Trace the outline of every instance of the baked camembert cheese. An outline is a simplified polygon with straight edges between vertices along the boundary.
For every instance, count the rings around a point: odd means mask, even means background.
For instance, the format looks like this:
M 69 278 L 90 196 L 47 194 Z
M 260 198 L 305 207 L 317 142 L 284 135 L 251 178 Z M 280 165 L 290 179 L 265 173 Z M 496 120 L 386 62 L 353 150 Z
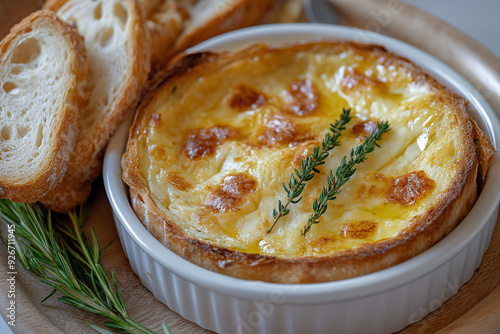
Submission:
M 322 41 L 283 45 L 255 45 L 238 51 L 184 55 L 171 64 L 162 81 L 142 102 L 131 130 L 127 150 L 122 160 L 124 181 L 130 186 L 131 201 L 137 215 L 149 231 L 175 253 L 205 268 L 235 277 L 283 283 L 309 283 L 331 281 L 363 275 L 395 265 L 424 251 L 448 234 L 466 215 L 473 206 L 494 152 L 491 142 L 466 113 L 467 101 L 442 86 L 409 61 L 395 55 L 378 46 L 341 42 Z M 290 213 L 280 219 L 271 232 L 266 233 L 274 220 L 272 213 L 280 199 L 287 199 L 282 183 L 287 184 L 293 170 L 320 144 L 331 123 L 340 118 L 343 108 L 351 108 L 352 117 L 340 139 L 340 146 L 334 148 L 317 175 L 306 185 L 300 202 L 289 206 Z M 334 201 L 329 202 L 327 211 L 304 237 L 300 233 L 313 211 L 312 204 L 327 183 L 327 174 L 338 167 L 342 158 L 363 141 L 383 121 L 388 121 L 391 128 L 364 162 L 356 166 L 356 171 Z

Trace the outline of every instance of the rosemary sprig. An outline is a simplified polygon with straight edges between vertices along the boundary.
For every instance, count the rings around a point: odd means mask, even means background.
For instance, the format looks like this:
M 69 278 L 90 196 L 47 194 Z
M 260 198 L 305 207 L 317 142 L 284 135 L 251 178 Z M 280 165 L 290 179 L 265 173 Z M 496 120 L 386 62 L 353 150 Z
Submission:
M 325 136 L 320 147 L 315 147 L 312 154 L 309 155 L 306 159 L 302 159 L 300 173 L 295 167 L 294 171 L 295 175 L 292 173 L 287 187 L 283 182 L 283 187 L 287 194 L 287 202 L 283 205 L 280 199 L 278 202 L 278 210 L 274 209 L 273 214 L 274 221 L 270 228 L 266 232 L 270 233 L 280 218 L 287 215 L 290 211 L 288 207 L 290 203 L 297 204 L 302 198 L 300 196 L 303 191 L 307 181 L 309 181 L 314 177 L 316 173 L 320 173 L 317 167 L 324 164 L 326 159 L 329 155 L 331 150 L 340 145 L 339 138 L 346 125 L 351 119 L 350 113 L 351 109 L 346 109 L 344 108 L 340 118 L 334 124 L 330 124 L 330 131 Z
M 60 221 L 54 223 L 51 211 L 44 209 L 36 204 L 23 204 L 12 202 L 8 200 L 0 200 L 0 216 L 8 226 L 14 226 L 16 256 L 24 268 L 42 279 L 40 280 L 54 289 L 42 302 L 51 297 L 57 291 L 64 295 L 58 299 L 63 302 L 89 312 L 99 314 L 110 319 L 104 325 L 123 333 L 134 333 L 153 334 L 154 332 L 130 318 L 113 272 L 109 280 L 101 264 L 102 255 L 109 244 L 100 251 L 95 231 L 90 229 L 90 238 L 83 232 L 83 225 L 85 218 L 85 208 L 81 206 L 79 212 L 73 211 L 68 214 L 70 226 Z M 88 326 L 97 332 L 109 334 L 113 333 L 98 326 L 89 324 Z M 169 333 L 164 324 L 164 333 Z
M 381 138 L 383 134 L 389 131 L 390 129 L 389 123 L 386 121 L 381 123 L 377 122 L 377 129 L 373 131 L 370 135 L 366 137 L 364 142 L 351 150 L 349 162 L 346 162 L 346 156 L 344 156 L 339 167 L 338 167 L 334 176 L 330 170 L 327 180 L 328 186 L 323 188 L 319 198 L 314 201 L 313 206 L 313 212 L 305 225 L 303 230 L 301 230 L 301 235 L 305 236 L 307 232 L 311 229 L 312 225 L 319 223 L 319 218 L 327 211 L 327 202 L 336 199 L 336 196 L 341 192 L 341 188 L 352 176 L 356 170 L 354 166 L 366 160 L 366 155 L 374 150 L 375 146 L 380 147 L 377 143 Z

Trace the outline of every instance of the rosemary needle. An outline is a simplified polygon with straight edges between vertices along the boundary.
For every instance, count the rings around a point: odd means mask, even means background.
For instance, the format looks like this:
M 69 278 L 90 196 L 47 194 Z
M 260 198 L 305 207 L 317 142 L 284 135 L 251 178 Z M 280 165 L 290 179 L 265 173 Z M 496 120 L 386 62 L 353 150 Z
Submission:
M 309 155 L 306 159 L 302 159 L 300 172 L 296 169 L 294 169 L 295 176 L 292 172 L 287 188 L 284 182 L 283 186 L 287 194 L 287 202 L 283 205 L 280 199 L 278 202 L 278 210 L 274 209 L 273 214 L 274 221 L 270 228 L 266 232 L 270 233 L 280 218 L 287 215 L 289 211 L 288 207 L 290 203 L 297 203 L 301 200 L 300 196 L 305 186 L 305 183 L 313 178 L 315 174 L 320 172 L 317 167 L 324 164 L 332 149 L 340 145 L 339 138 L 346 125 L 351 119 L 350 113 L 351 109 L 346 109 L 344 108 L 340 118 L 334 124 L 330 124 L 330 131 L 325 136 L 320 147 L 315 147 L 313 153 Z
M 44 209 L 36 204 L 22 204 L 0 199 L 0 215 L 3 220 L 14 231 L 16 255 L 23 267 L 40 278 L 42 282 L 52 287 L 54 291 L 45 298 L 42 302 L 48 299 L 57 291 L 63 295 L 58 300 L 89 312 L 99 314 L 110 319 L 103 325 L 123 333 L 132 333 L 153 334 L 156 333 L 130 318 L 113 272 L 109 280 L 101 264 L 102 255 L 107 246 L 100 251 L 96 234 L 92 228 L 88 237 L 83 231 L 83 225 L 85 218 L 85 210 L 82 205 L 78 213 L 74 211 L 67 214 L 71 225 L 60 222 L 53 223 L 51 211 Z M 98 333 L 113 333 L 98 326 L 87 325 Z
M 349 180 L 356 170 L 354 166 L 365 161 L 366 155 L 374 150 L 375 146 L 379 146 L 377 143 L 381 138 L 384 133 L 390 131 L 389 123 L 387 122 L 377 123 L 377 129 L 372 132 L 368 137 L 366 137 L 364 142 L 355 148 L 352 149 L 350 155 L 350 160 L 346 163 L 346 157 L 343 157 L 340 165 L 337 169 L 334 177 L 332 170 L 327 177 L 328 186 L 323 188 L 318 200 L 317 198 L 313 204 L 313 212 L 301 233 L 303 237 L 311 228 L 313 224 L 319 223 L 319 218 L 327 211 L 327 202 L 335 199 L 337 195 L 341 192 L 341 187 Z

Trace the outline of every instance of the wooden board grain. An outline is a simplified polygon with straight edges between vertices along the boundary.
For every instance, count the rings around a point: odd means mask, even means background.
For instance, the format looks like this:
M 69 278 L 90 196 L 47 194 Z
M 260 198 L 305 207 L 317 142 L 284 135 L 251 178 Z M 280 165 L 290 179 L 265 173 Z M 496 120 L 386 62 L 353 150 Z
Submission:
M 388 0 L 330 0 L 343 15 L 343 23 L 364 28 L 376 21 L 373 12 L 391 9 L 395 2 L 401 7 L 388 24 L 379 25 L 381 32 L 409 42 L 442 59 L 456 69 L 478 88 L 482 88 L 482 92 L 497 112 L 500 113 L 500 86 L 500 60 L 469 38 L 439 20 L 408 5 Z M 405 334 L 438 332 L 443 333 L 499 332 L 500 328 L 500 226 L 498 221 L 490 245 L 481 264 L 470 281 L 461 287 L 457 293 L 439 308 L 420 321 L 399 332 Z M 162 322 L 166 323 L 174 334 L 198 334 L 210 332 L 186 320 L 155 299 L 132 271 L 121 248 L 112 217 L 111 209 L 105 195 L 101 180 L 99 180 L 89 202 L 90 214 L 87 224 L 95 229 L 102 245 L 114 240 L 102 260 L 106 270 L 115 272 L 131 315 L 135 319 L 156 331 L 160 331 Z M 102 324 L 105 320 L 101 317 L 77 310 L 61 303 L 54 297 L 42 304 L 38 302 L 52 291 L 35 277 L 19 268 L 16 277 L 16 296 L 17 314 L 16 327 L 12 327 L 14 333 L 95 333 L 84 325 L 88 323 Z M 38 0 L 0 0 L 0 37 L 6 34 L 13 24 L 32 11 L 40 7 L 43 2 Z M 7 272 L 5 260 L 0 262 L 0 312 L 5 319 L 8 301 L 7 292 L 9 288 L 5 276 Z M 0 257 L 6 259 L 6 249 L 0 246 Z M 450 56 L 449 50 L 467 50 Z M 481 71 L 476 73 L 469 70 L 471 64 Z M 487 70 L 490 74 L 486 77 L 477 74 Z M 431 42 L 424 40 L 422 36 L 432 36 Z M 413 34 L 419 30 L 422 34 Z

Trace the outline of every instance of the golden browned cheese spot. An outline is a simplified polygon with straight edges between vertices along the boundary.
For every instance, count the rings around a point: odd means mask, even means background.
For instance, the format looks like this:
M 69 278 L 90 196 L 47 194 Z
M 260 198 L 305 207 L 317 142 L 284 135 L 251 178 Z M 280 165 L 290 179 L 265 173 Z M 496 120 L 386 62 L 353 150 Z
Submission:
M 316 247 L 323 247 L 327 245 L 336 241 L 333 237 L 319 237 L 311 241 L 311 244 Z
M 258 146 L 265 146 L 269 147 L 277 145 L 289 145 L 293 146 L 306 141 L 313 140 L 316 138 L 298 130 L 296 125 L 289 118 L 278 116 L 270 119 L 267 122 L 264 129 L 258 137 Z
M 351 129 L 351 133 L 358 139 L 364 140 L 367 137 L 374 131 L 377 129 L 377 124 L 374 120 L 371 120 L 367 121 L 363 121 L 358 123 Z
M 311 80 L 307 79 L 303 79 L 292 83 L 291 88 L 287 92 L 291 97 L 293 101 L 285 107 L 286 111 L 295 114 L 299 116 L 310 115 L 318 108 L 320 103 L 320 99 L 319 94 L 317 90 L 314 86 Z
M 157 128 L 161 126 L 161 114 L 156 113 L 152 113 L 151 116 L 150 123 L 153 128 Z
M 221 184 L 218 185 L 216 189 L 209 194 L 204 202 L 204 206 L 216 212 L 222 213 L 232 211 L 237 211 L 243 203 L 246 196 L 254 192 L 257 186 L 257 181 L 245 173 L 230 174 L 224 178 Z
M 327 252 L 332 249 L 336 245 L 338 237 L 337 239 L 336 237 L 329 235 L 331 236 L 324 236 L 318 237 L 314 239 L 309 242 L 309 246 L 313 248 L 315 251 L 320 252 Z M 305 253 L 305 249 L 303 253 Z
M 232 96 L 229 102 L 229 106 L 234 109 L 241 111 L 246 111 L 256 109 L 266 104 L 267 98 L 262 94 L 258 92 L 250 87 L 243 85 L 237 86 L 236 92 Z
M 192 159 L 200 158 L 214 153 L 217 147 L 223 143 L 228 139 L 234 138 L 238 136 L 238 132 L 235 128 L 228 126 L 213 126 L 215 127 L 205 128 L 194 130 L 188 135 L 184 141 L 182 149 L 183 153 L 188 157 Z
M 389 202 L 405 205 L 411 205 L 415 203 L 420 199 L 424 197 L 434 189 L 436 185 L 435 181 L 432 180 L 427 177 L 424 171 L 417 171 L 406 174 L 395 179 L 394 180 L 386 199 Z
M 191 185 L 182 177 L 181 173 L 177 172 L 169 172 L 167 176 L 167 178 L 168 182 L 177 188 L 178 190 L 185 191 L 191 187 Z
M 151 154 L 153 158 L 157 161 L 161 161 L 166 160 L 166 151 L 164 147 L 162 146 L 156 146 L 151 150 Z
M 376 222 L 365 220 L 362 221 L 349 223 L 342 226 L 340 233 L 341 237 L 353 239 L 366 239 L 373 235 L 376 230 L 377 225 Z
M 385 197 L 387 194 L 393 182 L 392 178 L 376 172 L 370 173 L 365 173 L 365 183 L 360 186 L 357 193 L 357 198 L 372 197 L 370 198 L 377 197 Z
M 287 144 L 293 141 L 296 133 L 295 128 L 295 124 L 291 121 L 287 119 L 278 117 L 268 120 L 262 134 L 258 138 L 259 144 L 265 146 L 272 146 L 276 144 Z
M 360 73 L 356 70 L 352 68 L 349 68 L 346 75 L 342 78 L 341 85 L 343 87 L 343 91 L 350 92 L 348 91 L 359 90 L 377 88 L 381 88 L 384 86 L 383 83 L 374 78 L 368 77 Z

